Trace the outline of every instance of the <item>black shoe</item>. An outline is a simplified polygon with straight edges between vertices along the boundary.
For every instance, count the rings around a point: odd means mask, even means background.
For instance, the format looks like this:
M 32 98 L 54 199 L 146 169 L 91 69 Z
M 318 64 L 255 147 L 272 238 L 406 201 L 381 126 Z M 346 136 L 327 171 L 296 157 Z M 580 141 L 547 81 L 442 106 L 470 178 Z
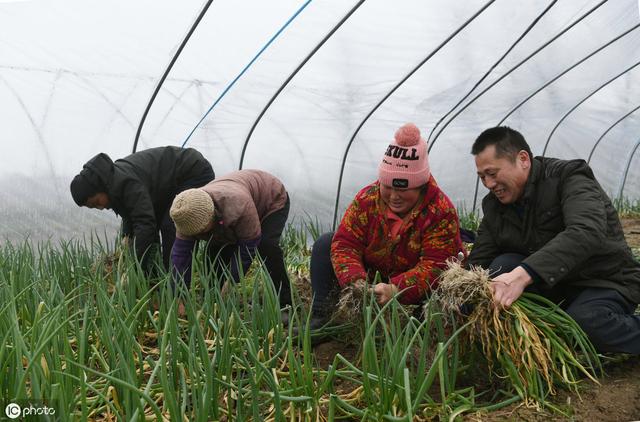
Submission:
M 312 314 L 309 323 L 309 330 L 312 332 L 322 328 L 330 322 L 330 319 L 325 315 L 316 315 Z M 297 336 L 302 334 L 306 328 L 306 320 L 302 319 L 302 327 L 294 326 L 292 329 L 293 335 Z M 284 313 L 284 309 L 282 312 Z
M 290 319 L 290 313 L 292 310 L 291 305 L 285 305 L 280 311 L 280 315 L 282 324 L 284 328 L 288 327 Z
M 313 313 L 310 319 L 309 324 L 309 330 L 312 331 L 317 330 L 322 328 L 329 323 L 329 317 L 325 314 L 319 314 Z
M 321 329 L 329 325 L 330 323 L 330 319 L 327 315 L 321 314 L 323 315 L 312 315 L 309 324 L 310 342 L 311 346 L 314 346 L 330 341 L 332 337 L 327 334 L 322 332 Z
M 280 305 L 281 309 L 287 306 L 291 306 L 292 304 L 291 292 L 289 288 L 288 287 L 284 289 L 280 288 L 282 289 L 278 292 L 278 298 Z
M 310 342 L 312 346 L 328 341 L 331 338 L 327 335 L 322 333 L 315 332 L 330 324 L 330 320 L 329 316 L 323 313 L 313 313 L 309 321 L 309 328 Z M 292 329 L 292 333 L 294 337 L 302 337 L 304 334 L 304 330 L 306 330 L 306 320 L 305 324 L 300 327 L 294 326 Z

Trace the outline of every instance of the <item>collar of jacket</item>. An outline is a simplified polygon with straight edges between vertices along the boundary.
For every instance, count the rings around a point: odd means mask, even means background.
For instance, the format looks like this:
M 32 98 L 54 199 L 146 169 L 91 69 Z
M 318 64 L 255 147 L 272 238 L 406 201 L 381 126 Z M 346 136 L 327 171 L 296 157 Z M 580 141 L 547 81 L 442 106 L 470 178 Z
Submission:
M 534 199 L 537 184 L 541 177 L 543 170 L 543 165 L 538 157 L 531 159 L 531 169 L 529 175 L 525 184 L 524 190 L 522 196 L 518 199 L 514 205 L 518 206 L 522 206 L 526 207 L 531 201 L 533 197 Z

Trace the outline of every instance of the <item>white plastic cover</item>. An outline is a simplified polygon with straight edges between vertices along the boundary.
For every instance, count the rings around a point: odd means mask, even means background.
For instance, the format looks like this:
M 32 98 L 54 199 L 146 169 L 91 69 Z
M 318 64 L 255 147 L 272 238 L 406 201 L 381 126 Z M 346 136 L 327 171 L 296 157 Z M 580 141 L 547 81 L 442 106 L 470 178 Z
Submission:
M 325 42 L 276 97 L 248 138 L 250 130 L 267 104 L 303 60 L 358 2 L 341 0 L 279 1 L 217 0 L 212 3 L 160 90 L 142 129 L 138 150 L 161 145 L 182 145 L 209 109 L 215 105 L 185 144 L 203 152 L 219 175 L 238 168 L 246 142 L 242 168 L 261 168 L 281 177 L 291 195 L 293 215 L 317 217 L 328 229 L 332 223 L 341 172 L 338 216 L 359 189 L 375 179 L 379 160 L 398 126 L 414 121 L 430 141 L 430 161 L 434 177 L 454 202 L 469 209 L 475 204 L 476 175 L 470 147 L 477 134 L 489 127 L 504 123 L 524 133 L 535 154 L 568 158 L 588 158 L 603 187 L 615 197 L 621 196 L 636 201 L 640 194 L 640 110 L 640 37 L 637 0 L 506 1 L 366 0 Z M 87 160 L 100 151 L 116 159 L 131 153 L 140 119 L 159 80 L 204 4 L 174 1 L 0 0 L 0 115 L 2 163 L 0 170 L 0 238 L 12 239 L 68 238 L 97 231 L 113 232 L 118 224 L 112 213 L 77 208 L 70 196 L 67 185 Z M 231 86 L 233 80 L 280 29 L 280 33 Z M 477 197 L 487 193 L 481 185 Z M 299 11 L 287 27 L 282 26 Z

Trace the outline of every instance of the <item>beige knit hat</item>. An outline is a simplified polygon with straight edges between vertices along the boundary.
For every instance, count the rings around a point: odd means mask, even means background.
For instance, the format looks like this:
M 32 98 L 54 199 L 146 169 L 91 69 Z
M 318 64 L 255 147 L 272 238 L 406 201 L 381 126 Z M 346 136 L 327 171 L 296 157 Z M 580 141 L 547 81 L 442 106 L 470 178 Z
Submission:
M 178 233 L 185 236 L 193 236 L 202 233 L 208 224 L 213 220 L 214 212 L 214 206 L 213 201 L 209 194 L 201 189 L 188 189 L 177 195 L 174 200 L 170 210 L 170 216 L 174 222 Z

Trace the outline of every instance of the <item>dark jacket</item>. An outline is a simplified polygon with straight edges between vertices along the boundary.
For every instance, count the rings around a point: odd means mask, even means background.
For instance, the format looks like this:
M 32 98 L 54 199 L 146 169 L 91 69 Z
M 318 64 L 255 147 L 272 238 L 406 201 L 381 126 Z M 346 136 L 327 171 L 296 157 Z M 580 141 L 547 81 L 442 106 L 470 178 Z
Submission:
M 185 189 L 203 186 L 215 178 L 214 173 L 210 164 L 199 151 L 189 148 L 185 149 L 171 146 L 148 149 L 137 152 L 114 162 L 105 154 L 99 154 L 84 165 L 100 178 L 101 185 L 105 187 L 110 201 L 110 207 L 123 218 L 122 235 L 133 237 L 137 257 L 142 257 L 150 246 L 158 242 L 158 232 L 163 216 L 171 204 L 176 194 Z M 146 267 L 145 261 L 142 267 Z
M 615 289 L 631 302 L 640 303 L 640 265 L 634 258 L 625 240 L 617 212 L 584 160 L 562 160 L 550 158 L 536 157 L 532 162 L 532 168 L 522 197 L 517 204 L 502 205 L 491 192 L 483 200 L 483 217 L 476 241 L 468 259 L 468 265 L 477 265 L 487 268 L 497 256 L 506 253 L 517 253 L 527 256 L 523 263 L 537 274 L 538 286 L 554 298 L 561 298 L 577 287 L 595 287 Z

